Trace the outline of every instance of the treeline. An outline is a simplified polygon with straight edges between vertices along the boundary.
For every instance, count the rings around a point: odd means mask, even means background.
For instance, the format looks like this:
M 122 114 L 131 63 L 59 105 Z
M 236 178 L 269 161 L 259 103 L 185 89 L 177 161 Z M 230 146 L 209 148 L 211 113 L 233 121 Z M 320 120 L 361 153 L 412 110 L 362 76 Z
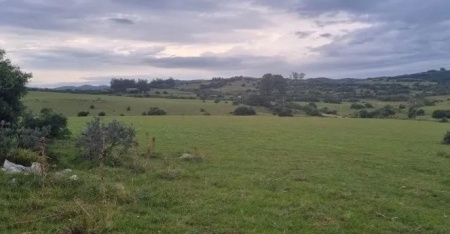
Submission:
M 176 82 L 173 78 L 165 79 L 155 79 L 149 82 L 148 80 L 144 79 L 137 79 L 139 80 L 131 79 L 117 78 L 113 78 L 110 82 L 110 87 L 113 92 L 120 93 L 125 93 L 123 92 L 132 93 L 144 93 L 149 91 L 153 88 L 164 89 L 168 89 L 176 87 Z

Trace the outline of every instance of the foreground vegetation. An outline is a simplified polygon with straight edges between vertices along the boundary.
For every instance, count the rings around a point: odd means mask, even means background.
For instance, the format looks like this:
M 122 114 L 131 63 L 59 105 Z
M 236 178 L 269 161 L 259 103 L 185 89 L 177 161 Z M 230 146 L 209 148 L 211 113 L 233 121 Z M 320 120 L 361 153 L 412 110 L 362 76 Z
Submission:
M 431 233 L 448 233 L 450 229 L 449 221 L 450 149 L 441 143 L 445 124 L 414 121 L 306 118 L 184 116 L 166 116 L 162 117 L 119 117 L 121 121 L 134 126 L 138 134 L 140 166 L 132 166 L 132 151 L 119 163 L 105 168 L 105 183 L 103 196 L 97 166 L 81 159 L 75 146 L 75 139 L 58 141 L 51 147 L 53 163 L 57 165 L 50 174 L 51 182 L 46 188 L 40 188 L 38 176 L 0 173 L 0 202 L 4 207 L 0 213 L 0 231 L 5 233 L 76 231 L 140 233 L 157 232 L 183 233 L 211 232 L 215 233 L 310 232 L 340 233 L 345 232 L 371 233 L 378 232 Z M 90 118 L 69 118 L 69 127 L 73 135 L 78 135 Z M 155 153 L 150 159 L 146 158 L 147 143 L 152 136 L 156 138 Z M 185 152 L 202 155 L 202 160 L 183 161 L 178 157 Z M 64 168 L 73 168 L 73 172 L 63 176 L 54 175 Z M 67 179 L 73 174 L 78 175 L 78 180 Z

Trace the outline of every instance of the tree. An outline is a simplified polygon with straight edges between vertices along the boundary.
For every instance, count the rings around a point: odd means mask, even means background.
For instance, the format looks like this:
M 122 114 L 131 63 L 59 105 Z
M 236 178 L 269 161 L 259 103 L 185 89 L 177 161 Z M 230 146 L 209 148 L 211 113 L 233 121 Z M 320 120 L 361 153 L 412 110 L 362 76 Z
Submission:
M 150 90 L 150 86 L 148 82 L 148 80 L 140 79 L 139 78 L 136 84 L 136 88 L 140 91 L 138 92 L 144 93 L 148 92 Z
M 16 123 L 24 108 L 20 100 L 27 92 L 26 84 L 27 84 L 32 75 L 31 73 L 26 73 L 22 72 L 18 66 L 14 66 L 9 59 L 4 58 L 5 51 L 0 49 L 0 121 L 3 120 L 9 122 Z
M 286 93 L 287 85 L 286 81 L 284 77 L 280 75 L 275 75 L 268 73 L 264 75 L 263 76 L 260 82 L 259 87 L 260 95 L 265 96 L 271 96 L 275 94 L 275 90 L 281 96 Z

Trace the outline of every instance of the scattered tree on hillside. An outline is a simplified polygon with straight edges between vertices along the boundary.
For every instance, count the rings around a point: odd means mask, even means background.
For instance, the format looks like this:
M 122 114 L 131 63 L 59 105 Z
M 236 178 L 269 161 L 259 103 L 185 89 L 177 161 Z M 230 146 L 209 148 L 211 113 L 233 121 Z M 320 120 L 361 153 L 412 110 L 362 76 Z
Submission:
M 279 95 L 283 96 L 286 92 L 287 88 L 287 83 L 284 77 L 280 75 L 275 75 L 268 73 L 264 75 L 260 81 L 259 86 L 260 95 L 270 97 L 275 95 Z
M 26 73 L 22 72 L 18 66 L 12 65 L 11 60 L 4 58 L 5 51 L 0 49 L 0 121 L 12 122 L 13 123 L 17 122 L 19 116 L 24 109 L 24 107 L 20 101 L 21 98 L 26 94 L 27 90 L 26 85 L 29 79 L 33 76 L 31 73 Z

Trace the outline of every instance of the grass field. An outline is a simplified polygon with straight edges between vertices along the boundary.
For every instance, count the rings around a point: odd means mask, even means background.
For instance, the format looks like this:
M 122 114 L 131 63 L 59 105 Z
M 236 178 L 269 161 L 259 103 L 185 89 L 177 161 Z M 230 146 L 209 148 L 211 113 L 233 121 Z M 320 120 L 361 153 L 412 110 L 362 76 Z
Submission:
M 450 148 L 439 143 L 450 125 L 425 121 L 382 120 L 370 119 L 246 117 L 216 116 L 173 116 L 155 117 L 127 116 L 117 118 L 136 127 L 142 152 L 145 148 L 147 137 L 156 137 L 156 151 L 159 156 L 146 161 L 147 172 L 137 172 L 123 167 L 107 168 L 106 175 L 108 202 L 103 204 L 98 191 L 98 176 L 95 169 L 88 169 L 73 158 L 76 151 L 70 142 L 57 142 L 54 156 L 64 165 L 73 167 L 80 179 L 76 181 L 57 179 L 45 189 L 38 188 L 35 177 L 11 175 L 0 172 L 0 203 L 3 207 L 0 212 L 0 233 L 53 233 L 72 226 L 108 227 L 110 233 L 361 233 L 450 233 Z M 185 151 L 195 152 L 194 147 L 206 157 L 201 161 L 183 161 L 177 158 Z M 69 118 L 70 126 L 74 136 L 79 134 L 88 118 Z M 107 215 L 104 226 L 93 217 L 103 209 Z
M 200 108 L 213 115 L 227 115 L 236 108 L 230 102 L 226 103 L 223 101 L 216 103 L 210 99 L 204 102 L 202 100 L 182 99 L 148 98 L 137 98 L 118 96 L 100 95 L 78 94 L 39 92 L 30 92 L 23 100 L 24 104 L 31 110 L 36 113 L 40 111 L 44 107 L 52 109 L 67 116 L 76 116 L 79 111 L 88 111 L 95 116 L 100 112 L 105 112 L 107 116 L 118 116 L 122 115 L 131 116 L 141 115 L 143 111 L 148 111 L 150 107 L 158 107 L 166 111 L 168 115 L 202 115 Z M 263 114 L 268 113 L 263 108 L 256 108 L 258 113 Z M 95 109 L 89 109 L 92 104 Z M 130 107 L 130 111 L 127 111 L 127 107 Z

